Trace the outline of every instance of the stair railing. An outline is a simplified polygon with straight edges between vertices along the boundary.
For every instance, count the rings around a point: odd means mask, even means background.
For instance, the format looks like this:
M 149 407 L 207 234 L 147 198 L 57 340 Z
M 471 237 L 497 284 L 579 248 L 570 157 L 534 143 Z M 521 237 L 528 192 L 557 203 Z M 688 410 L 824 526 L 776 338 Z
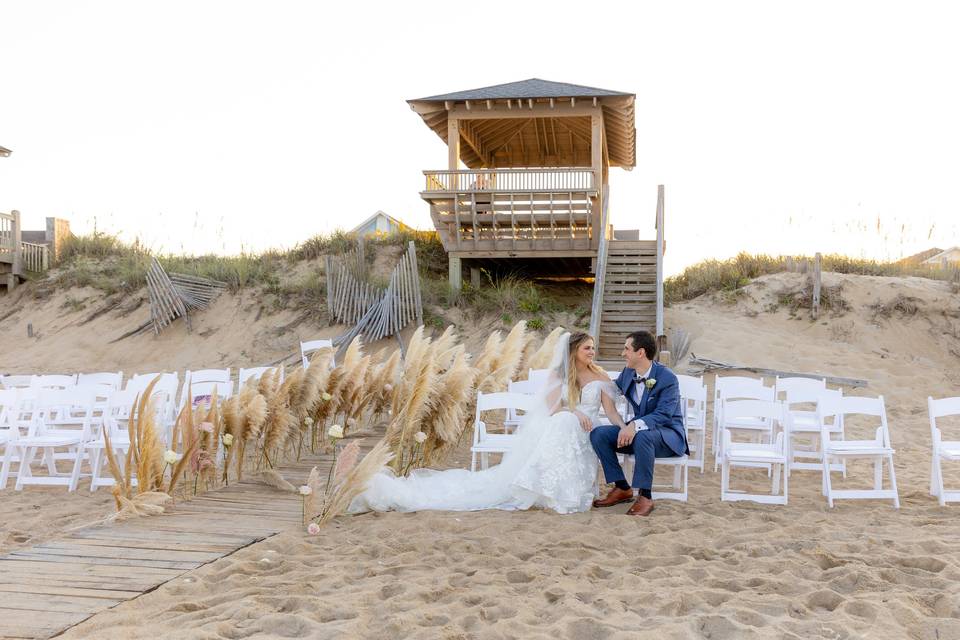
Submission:
M 608 247 L 608 207 L 609 199 L 608 195 L 609 189 L 608 185 L 604 185 L 602 197 L 601 234 L 598 250 L 594 287 L 589 327 L 588 332 L 594 339 L 598 349 L 600 338 L 599 333 L 602 310 L 603 295 L 606 270 Z

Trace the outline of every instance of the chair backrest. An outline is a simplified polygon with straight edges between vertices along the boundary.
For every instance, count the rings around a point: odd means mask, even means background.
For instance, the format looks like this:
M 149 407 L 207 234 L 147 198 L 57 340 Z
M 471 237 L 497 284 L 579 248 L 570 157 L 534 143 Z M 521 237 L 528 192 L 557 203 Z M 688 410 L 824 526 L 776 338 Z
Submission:
M 539 387 L 545 385 L 550 376 L 550 369 L 528 369 L 528 381 L 533 383 Z
M 938 418 L 953 416 L 960 418 L 960 397 L 951 397 L 940 399 L 934 399 L 928 396 L 928 411 L 933 441 L 936 444 L 940 442 L 942 438 L 941 429 L 937 422 Z M 2 420 L 0 420 L 0 425 L 3 425 Z
M 64 430 L 79 431 L 82 438 L 86 439 L 90 437 L 95 405 L 95 391 L 89 388 L 73 388 L 69 389 L 42 389 L 37 397 L 35 417 L 30 428 L 30 435 L 35 435 L 52 430 L 62 431 Z
M 826 389 L 826 383 L 825 379 L 818 379 L 799 377 L 786 377 L 782 378 L 778 376 L 776 379 L 775 384 L 777 399 L 786 400 L 788 404 L 801 403 L 816 402 L 820 392 Z
M 185 376 L 185 384 L 193 384 L 205 382 L 230 382 L 231 378 L 231 368 L 224 369 L 214 369 L 198 370 L 194 371 L 188 370 Z
M 706 386 L 702 382 L 698 385 L 687 384 L 686 388 L 681 387 L 681 405 L 685 426 L 688 428 L 704 428 L 706 421 L 706 405 L 708 394 Z
M 333 347 L 333 342 L 329 339 L 316 339 L 318 340 L 302 341 L 300 343 L 302 362 L 303 366 L 305 369 L 309 367 L 309 355 L 314 352 L 323 348 Z
M 142 392 L 156 377 L 161 376 L 154 388 L 161 387 L 168 392 L 172 392 L 175 397 L 179 384 L 179 378 L 177 373 L 156 373 L 137 374 L 130 378 L 123 389 L 129 391 Z
M 123 381 L 123 372 L 116 372 L 82 373 L 77 376 L 77 386 L 95 385 L 102 384 L 110 385 L 115 390 L 121 390 Z
M 92 391 L 95 397 L 95 404 L 101 408 L 106 406 L 110 397 L 118 390 L 109 383 L 89 384 L 78 384 L 72 388 L 79 389 L 84 389 Z
M 832 397 L 827 395 L 818 405 L 817 410 L 822 426 L 828 417 L 834 416 L 841 421 L 845 430 L 849 423 L 849 416 L 865 416 L 878 418 L 880 423 L 875 432 L 875 440 L 887 447 L 891 445 L 885 409 L 884 397 L 882 395 L 875 398 L 855 396 Z M 849 435 L 845 435 L 845 439 L 849 439 Z M 824 437 L 828 436 L 825 432 Z
M 0 430 L 10 429 L 13 425 L 12 416 L 18 405 L 18 400 L 20 391 L 17 389 L 0 389 Z
M 508 393 L 517 393 L 527 395 L 531 395 L 535 394 L 538 388 L 536 384 L 529 380 L 522 380 L 518 381 L 511 381 L 508 386 Z
M 40 389 L 67 389 L 76 386 L 77 375 L 42 375 L 34 377 L 33 384 L 34 387 Z
M 0 388 L 10 390 L 10 389 L 27 388 L 31 387 L 36 376 L 32 375 L 4 375 L 0 377 Z
M 533 407 L 536 400 L 533 396 L 520 393 L 501 392 L 495 393 L 488 393 L 478 392 L 474 428 L 474 443 L 479 442 L 486 434 L 486 424 L 481 418 L 481 414 L 485 411 L 495 410 L 520 411 L 528 411 Z
M 681 374 L 677 374 L 676 377 L 677 377 L 681 396 L 689 396 L 689 394 L 684 391 L 701 387 L 705 388 L 704 378 Z
M 734 400 L 724 402 L 724 420 L 733 422 L 737 421 L 750 420 L 762 421 L 767 428 L 770 438 L 770 442 L 774 442 L 774 436 L 777 425 L 781 426 L 784 432 L 789 432 L 790 422 L 790 415 L 783 403 L 773 400 Z M 730 439 L 730 432 L 724 429 L 725 433 L 721 437 L 725 439 Z
M 773 401 L 776 399 L 776 392 L 774 388 L 765 386 L 762 381 L 754 379 L 743 379 L 739 380 L 726 382 L 721 386 L 718 396 L 718 400 L 743 399 Z
M 210 403 L 206 401 L 211 399 L 215 388 L 216 390 L 218 403 L 232 396 L 233 392 L 233 386 L 232 382 L 203 382 L 190 385 L 189 402 L 193 407 L 203 402 L 207 407 Z
M 246 384 L 249 379 L 258 380 L 267 372 L 278 367 L 264 366 L 263 367 L 245 368 L 240 368 L 238 376 L 238 385 L 241 389 Z M 279 367 L 280 375 L 280 381 L 282 382 L 284 378 L 284 367 Z

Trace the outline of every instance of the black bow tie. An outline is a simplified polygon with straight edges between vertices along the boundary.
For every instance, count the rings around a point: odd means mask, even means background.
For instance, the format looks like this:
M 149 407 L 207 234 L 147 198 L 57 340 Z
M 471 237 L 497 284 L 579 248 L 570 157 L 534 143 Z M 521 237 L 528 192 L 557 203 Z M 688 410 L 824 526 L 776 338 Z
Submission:
M 635 376 L 635 382 L 638 384 L 645 384 L 645 383 L 647 379 L 646 377 L 639 376 Z

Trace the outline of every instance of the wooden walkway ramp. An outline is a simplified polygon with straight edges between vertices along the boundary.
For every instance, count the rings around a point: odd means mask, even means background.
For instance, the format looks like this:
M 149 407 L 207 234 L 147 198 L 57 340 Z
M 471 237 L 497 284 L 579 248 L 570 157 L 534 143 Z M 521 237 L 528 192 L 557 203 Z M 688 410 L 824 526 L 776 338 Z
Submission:
M 168 514 L 78 529 L 60 538 L 0 556 L 0 638 L 51 638 L 95 614 L 154 589 L 168 581 L 286 529 L 300 526 L 302 505 L 300 497 L 256 482 L 243 481 L 177 504 Z M 311 468 L 317 466 L 326 473 L 331 461 L 329 456 L 310 456 L 281 470 L 283 477 L 296 486 L 305 482 Z

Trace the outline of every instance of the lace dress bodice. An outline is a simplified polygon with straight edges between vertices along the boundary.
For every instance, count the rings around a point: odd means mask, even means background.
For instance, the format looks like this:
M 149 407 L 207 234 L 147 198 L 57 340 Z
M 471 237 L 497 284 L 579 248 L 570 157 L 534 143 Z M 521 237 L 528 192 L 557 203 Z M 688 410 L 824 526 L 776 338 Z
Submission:
M 618 391 L 616 386 L 613 382 L 601 380 L 596 380 L 588 383 L 582 388 L 580 402 L 576 409 L 588 416 L 591 420 L 592 424 L 596 425 L 607 420 L 602 408 L 601 399 L 603 393 L 607 393 L 611 398 L 616 398 Z

